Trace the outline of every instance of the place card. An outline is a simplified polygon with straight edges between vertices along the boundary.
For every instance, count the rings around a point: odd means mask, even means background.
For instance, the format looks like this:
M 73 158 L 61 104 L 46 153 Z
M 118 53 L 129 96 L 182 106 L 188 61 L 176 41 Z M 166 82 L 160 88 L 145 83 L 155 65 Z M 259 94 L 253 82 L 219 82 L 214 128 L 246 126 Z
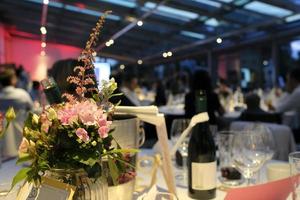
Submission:
M 38 188 L 34 187 L 33 184 L 26 182 L 21 189 L 17 197 L 17 200 L 51 200 L 55 199 L 56 200 L 72 200 L 76 189 L 76 187 L 68 184 L 66 184 L 54 179 L 43 177 L 42 180 L 41 186 Z

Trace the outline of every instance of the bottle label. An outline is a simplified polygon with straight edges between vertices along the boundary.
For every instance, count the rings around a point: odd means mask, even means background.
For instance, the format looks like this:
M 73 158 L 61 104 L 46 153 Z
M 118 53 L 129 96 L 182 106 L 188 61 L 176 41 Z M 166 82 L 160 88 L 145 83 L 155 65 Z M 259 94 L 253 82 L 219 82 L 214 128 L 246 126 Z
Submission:
M 206 163 L 198 163 L 192 162 L 191 170 L 192 174 L 191 173 L 192 185 L 192 189 L 197 190 L 208 190 L 216 188 L 216 173 L 217 169 L 216 165 L 216 161 L 212 162 Z

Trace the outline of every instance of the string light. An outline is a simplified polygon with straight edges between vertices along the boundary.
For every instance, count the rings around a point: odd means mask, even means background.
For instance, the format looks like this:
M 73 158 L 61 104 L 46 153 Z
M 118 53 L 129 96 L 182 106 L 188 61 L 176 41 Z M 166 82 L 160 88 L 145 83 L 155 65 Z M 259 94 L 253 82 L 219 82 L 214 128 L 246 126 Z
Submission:
M 114 40 L 112 39 L 111 39 L 104 44 L 108 47 L 114 44 Z
M 41 26 L 40 30 L 43 35 L 47 34 L 47 30 L 46 27 L 42 26 Z
M 143 25 L 143 21 L 139 20 L 137 23 L 138 26 L 142 26 Z
M 121 70 L 124 70 L 125 69 L 125 65 L 123 64 L 121 64 L 120 67 Z
M 43 0 L 43 2 L 46 6 L 47 5 L 49 4 L 49 0 Z
M 169 55 L 165 52 L 162 54 L 164 58 L 167 58 L 168 56 Z
M 223 43 L 222 42 L 222 37 L 221 39 L 220 37 L 216 39 L 216 42 L 219 44 Z
M 42 42 L 41 45 L 42 48 L 45 48 L 46 46 L 46 42 Z
M 41 56 L 45 56 L 46 54 L 46 53 L 43 49 L 40 54 Z
M 140 59 L 136 62 L 140 65 L 144 64 L 142 63 L 144 62 Z
M 171 57 L 173 55 L 171 51 L 170 50 L 167 54 L 167 56 Z

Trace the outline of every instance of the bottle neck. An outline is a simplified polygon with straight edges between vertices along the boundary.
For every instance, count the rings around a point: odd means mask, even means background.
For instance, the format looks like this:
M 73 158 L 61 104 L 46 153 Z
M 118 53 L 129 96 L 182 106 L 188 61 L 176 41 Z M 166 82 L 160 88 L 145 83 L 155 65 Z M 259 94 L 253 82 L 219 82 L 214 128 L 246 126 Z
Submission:
M 200 90 L 201 91 L 197 91 L 195 97 L 195 103 L 196 113 L 208 112 L 207 111 L 207 99 L 206 95 L 204 91 Z

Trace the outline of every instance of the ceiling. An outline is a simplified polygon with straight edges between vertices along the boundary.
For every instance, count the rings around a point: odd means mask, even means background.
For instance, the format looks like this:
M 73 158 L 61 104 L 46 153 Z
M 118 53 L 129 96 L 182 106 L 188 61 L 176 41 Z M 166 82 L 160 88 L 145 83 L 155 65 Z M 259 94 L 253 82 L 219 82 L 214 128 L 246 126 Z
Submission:
M 49 0 L 46 25 L 47 29 L 47 41 L 76 46 L 83 48 L 86 41 L 99 16 L 106 10 L 113 10 L 112 14 L 107 17 L 106 23 L 100 38 L 100 43 L 97 49 L 100 55 L 114 58 L 128 62 L 135 62 L 139 59 L 143 59 L 144 63 L 162 62 L 166 58 L 162 57 L 163 52 L 173 51 L 173 58 L 205 50 L 232 46 L 270 38 L 283 37 L 290 35 L 300 35 L 300 0 L 172 0 L 69 0 Z M 42 12 L 43 0 L 0 0 L 0 21 L 13 26 L 17 30 L 11 34 L 39 38 Z M 104 43 L 112 38 L 115 43 L 107 48 Z M 136 22 L 141 18 L 143 22 L 143 26 L 137 26 Z M 219 36 L 224 41 L 220 44 L 215 42 Z M 20 34 L 25 32 L 30 34 Z

